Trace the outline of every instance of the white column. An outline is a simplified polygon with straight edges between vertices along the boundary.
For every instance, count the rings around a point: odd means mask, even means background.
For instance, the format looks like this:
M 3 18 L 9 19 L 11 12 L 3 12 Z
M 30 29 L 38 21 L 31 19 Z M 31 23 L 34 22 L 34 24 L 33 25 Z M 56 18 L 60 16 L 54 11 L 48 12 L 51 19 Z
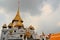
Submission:
M 22 39 L 24 40 L 24 33 Z
M 27 36 L 26 35 L 26 40 L 27 40 Z
M 44 39 L 45 40 L 47 40 L 45 36 Z
M 47 37 L 43 36 L 44 40 L 46 40 L 46 38 Z

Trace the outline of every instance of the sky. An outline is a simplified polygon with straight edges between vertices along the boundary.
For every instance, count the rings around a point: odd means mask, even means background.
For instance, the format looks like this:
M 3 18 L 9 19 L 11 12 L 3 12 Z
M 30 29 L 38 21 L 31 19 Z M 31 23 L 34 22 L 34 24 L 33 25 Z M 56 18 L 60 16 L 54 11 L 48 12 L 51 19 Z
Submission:
M 52 33 L 56 33 L 60 32 L 60 0 L 20 0 L 20 15 L 22 19 L 24 22 L 25 23 L 23 23 L 25 28 L 29 27 L 31 24 L 35 29 L 35 30 L 39 35 L 42 31 L 43 32 L 46 34 Z M 0 0 L 0 35 L 1 33 L 1 32 L 3 24 L 5 24 L 6 22 L 7 25 L 12 21 L 16 14 L 18 6 L 18 0 Z

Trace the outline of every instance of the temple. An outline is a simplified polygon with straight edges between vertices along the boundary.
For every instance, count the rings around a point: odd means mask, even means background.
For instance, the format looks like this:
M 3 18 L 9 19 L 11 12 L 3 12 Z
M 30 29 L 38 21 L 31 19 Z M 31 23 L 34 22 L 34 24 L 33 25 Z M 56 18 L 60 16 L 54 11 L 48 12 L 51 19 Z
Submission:
M 39 40 L 38 36 L 37 35 L 34 30 L 35 30 L 33 26 L 31 24 L 28 28 L 24 28 L 23 21 L 20 15 L 20 11 L 18 7 L 18 9 L 16 15 L 12 21 L 13 22 L 9 23 L 8 27 L 5 23 L 2 27 L 3 29 L 2 28 L 1 40 Z
M 11 20 L 11 24 L 10 22 L 9 25 L 4 24 L 2 27 L 1 38 L 1 40 L 46 40 L 46 37 L 44 33 L 42 31 L 42 35 L 41 36 L 37 34 L 34 30 L 36 29 L 31 25 L 27 28 L 26 29 L 23 23 L 23 21 L 20 15 L 20 13 L 19 6 L 16 13 L 16 15 L 12 21 Z

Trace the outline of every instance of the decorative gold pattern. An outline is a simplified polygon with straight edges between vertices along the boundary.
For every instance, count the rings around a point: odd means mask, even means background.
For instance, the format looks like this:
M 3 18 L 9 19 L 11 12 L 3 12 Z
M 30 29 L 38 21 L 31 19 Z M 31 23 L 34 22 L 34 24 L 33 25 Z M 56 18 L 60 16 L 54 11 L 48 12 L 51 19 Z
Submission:
M 25 35 L 28 37 L 32 36 L 30 35 L 32 34 L 28 31 L 27 30 Z
M 17 25 L 16 23 L 14 27 L 23 27 L 23 24 L 21 22 L 17 22 Z
M 14 26 L 14 27 L 18 27 L 18 26 L 22 27 L 24 25 L 22 24 L 23 22 L 21 18 L 19 12 L 20 14 L 19 9 L 18 7 L 17 13 L 14 19 L 14 21 L 18 21 L 17 22 Z
M 7 26 L 9 26 L 13 27 L 13 23 L 11 23 Z

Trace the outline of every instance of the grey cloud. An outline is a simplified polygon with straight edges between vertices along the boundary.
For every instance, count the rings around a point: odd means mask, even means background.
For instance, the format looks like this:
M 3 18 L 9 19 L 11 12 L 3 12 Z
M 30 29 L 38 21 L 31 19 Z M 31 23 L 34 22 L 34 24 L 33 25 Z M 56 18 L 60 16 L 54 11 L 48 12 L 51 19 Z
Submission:
M 52 5 L 53 9 L 53 11 L 57 11 L 55 10 L 59 7 L 57 6 L 60 5 L 60 0 L 47 0 L 48 3 Z
M 38 15 L 42 14 L 40 13 L 42 12 L 38 10 L 39 5 L 41 9 L 42 8 L 45 1 L 46 4 L 46 2 L 51 4 L 53 8 L 53 10 L 56 10 L 59 4 L 60 4 L 60 0 L 20 0 L 20 10 L 21 12 L 25 12 L 30 11 L 31 12 L 31 16 Z M 17 10 L 18 4 L 17 5 L 18 0 L 3 0 L 1 1 L 0 2 L 0 6 L 4 7 L 4 9 L 5 7 L 7 11 L 10 12 L 15 12 Z
M 42 4 L 43 0 L 21 0 L 21 10 L 24 11 L 30 11 L 32 16 L 33 15 L 40 13 L 39 12 L 37 7 L 41 4 Z
M 1 1 L 0 2 L 0 6 L 3 6 L 1 7 L 6 8 L 7 11 L 11 12 L 16 10 L 17 4 L 17 0 L 3 0 Z
M 44 0 L 20 0 L 20 11 L 22 12 L 26 11 L 30 11 L 31 13 L 31 15 L 35 15 L 40 14 L 40 10 L 39 12 L 38 7 L 39 6 L 43 3 Z M 0 2 L 0 6 L 4 7 L 4 9 L 5 7 L 7 11 L 12 12 L 14 11 L 15 12 L 17 8 L 18 5 L 17 4 L 18 1 L 16 0 L 4 0 L 6 1 L 3 0 L 1 1 Z

